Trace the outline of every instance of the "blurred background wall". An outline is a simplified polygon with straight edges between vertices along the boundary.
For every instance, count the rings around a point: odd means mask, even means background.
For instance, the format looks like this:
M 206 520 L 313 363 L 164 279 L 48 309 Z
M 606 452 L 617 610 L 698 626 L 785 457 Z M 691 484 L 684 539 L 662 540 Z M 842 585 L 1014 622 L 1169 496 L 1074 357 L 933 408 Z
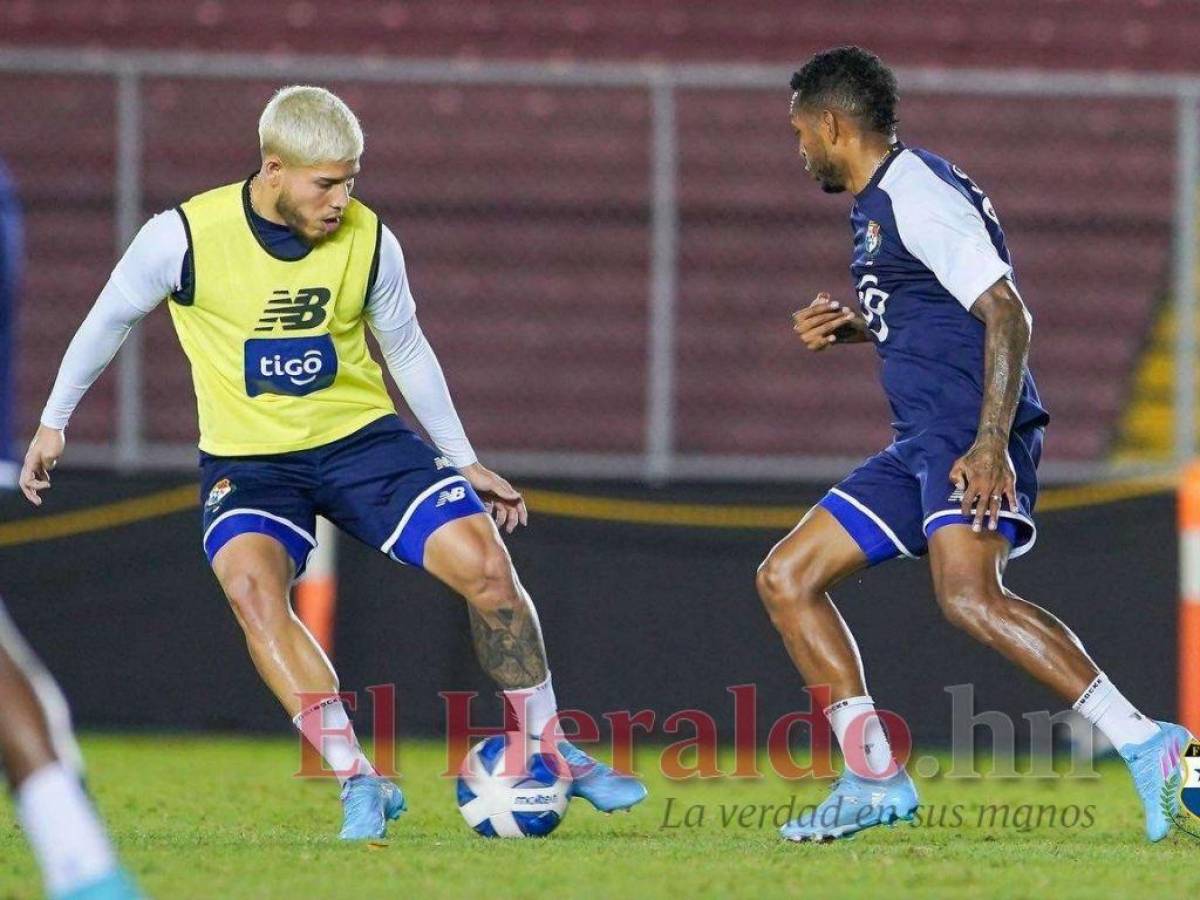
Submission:
M 1182 389 L 1173 381 L 1170 305 L 1185 274 L 1171 241 L 1195 210 L 1194 185 L 1180 181 L 1180 151 L 1195 155 L 1195 82 L 1163 75 L 1196 68 L 1200 28 L 1181 2 L 909 2 L 891 3 L 469 2 L 344 2 L 333 13 L 305 0 L 17 2 L 0 2 L 0 90 L 6 123 L 0 145 L 27 211 L 29 254 L 17 366 L 17 433 L 33 427 L 63 348 L 124 245 L 145 218 L 207 187 L 245 176 L 256 166 L 255 118 L 280 82 L 317 79 L 342 93 L 364 121 L 368 147 L 357 191 L 399 233 L 421 314 L 477 446 L 516 473 L 678 477 L 835 477 L 853 460 L 888 441 L 887 416 L 867 347 L 810 360 L 797 351 L 787 315 L 822 289 L 849 296 L 846 200 L 815 191 L 798 161 L 785 114 L 789 74 L 816 48 L 857 40 L 902 69 L 901 137 L 955 160 L 989 193 L 1007 230 L 1022 290 L 1037 319 L 1032 362 L 1055 421 L 1045 448 L 1051 476 L 1086 478 L 1120 463 L 1159 463 L 1190 454 L 1194 428 L 1171 413 Z M 188 466 L 196 433 L 187 368 L 165 314 L 156 314 L 80 410 L 71 427 L 78 460 Z
M 649 740 L 668 741 L 692 736 L 690 725 L 673 737 L 660 730 L 665 717 L 684 708 L 711 714 L 725 743 L 733 740 L 734 712 L 728 686 L 755 684 L 760 741 L 780 715 L 810 707 L 802 685 L 754 590 L 754 569 L 782 532 L 771 526 L 732 528 L 666 526 L 548 515 L 534 503 L 529 527 L 506 539 L 521 578 L 538 606 L 559 702 L 595 715 L 606 737 L 605 711 L 653 709 L 657 728 Z M 0 570 L 6 602 L 13 617 L 62 683 L 77 719 L 84 727 L 288 731 L 290 724 L 254 671 L 238 627 L 200 550 L 198 507 L 134 522 L 118 528 L 50 539 L 14 541 L 16 526 L 37 527 L 16 496 L 0 494 Z M 1097 661 L 1148 714 L 1167 717 L 1176 706 L 1176 555 L 1172 496 L 1161 494 L 1107 504 L 1042 510 L 1036 549 L 1010 566 L 1009 587 L 1055 612 L 1075 629 Z M 345 539 L 339 543 L 339 600 L 330 650 L 344 690 L 359 692 L 358 722 L 371 721 L 366 685 L 396 684 L 400 735 L 443 732 L 447 710 L 439 691 L 476 691 L 471 720 L 499 725 L 501 708 L 493 685 L 476 664 L 463 602 L 432 579 L 399 567 L 374 550 Z M 924 561 L 899 560 L 839 584 L 833 595 L 858 641 L 874 699 L 903 716 L 920 744 L 949 742 L 952 724 L 949 685 L 974 684 L 976 711 L 1001 710 L 1025 733 L 1024 712 L 1062 708 L 1050 692 L 941 619 Z M 165 474 L 109 475 L 63 471 L 55 478 L 55 510 L 84 511 L 168 489 L 180 479 Z M 803 508 L 824 490 L 816 486 L 743 485 L 720 487 L 722 501 Z M 544 487 L 586 492 L 591 498 L 644 498 L 645 493 L 615 483 L 539 482 Z M 659 501 L 698 503 L 713 499 L 713 485 L 677 485 L 654 494 Z

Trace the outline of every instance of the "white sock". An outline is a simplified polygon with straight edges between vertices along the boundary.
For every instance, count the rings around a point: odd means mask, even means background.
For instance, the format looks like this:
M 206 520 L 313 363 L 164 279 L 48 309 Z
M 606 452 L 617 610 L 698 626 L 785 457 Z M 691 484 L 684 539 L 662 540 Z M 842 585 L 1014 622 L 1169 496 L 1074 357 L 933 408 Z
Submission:
M 892 751 L 871 697 L 859 696 L 844 699 L 829 706 L 824 711 L 841 748 L 848 767 L 856 775 L 866 778 L 881 778 L 890 777 L 894 763 Z M 848 748 L 847 742 L 852 722 L 854 726 L 854 745 Z
M 24 781 L 17 790 L 18 816 L 40 866 L 48 895 L 56 896 L 96 881 L 114 872 L 117 867 L 115 856 L 103 826 L 74 771 L 57 760 L 37 770 Z
M 1114 686 L 1101 672 L 1073 705 L 1074 709 L 1100 730 L 1117 751 L 1129 744 L 1140 744 L 1153 737 L 1160 729 L 1156 723 L 1142 715 Z
M 353 776 L 361 774 L 376 774 L 374 767 L 362 751 L 341 699 L 331 697 L 307 708 L 293 718 L 293 722 L 312 746 L 317 750 L 339 780 L 342 785 Z
M 551 680 L 550 672 L 541 683 L 531 687 L 514 690 L 504 691 L 505 699 L 516 716 L 518 730 L 525 732 L 531 739 L 539 739 L 548 724 L 557 714 L 557 704 Z

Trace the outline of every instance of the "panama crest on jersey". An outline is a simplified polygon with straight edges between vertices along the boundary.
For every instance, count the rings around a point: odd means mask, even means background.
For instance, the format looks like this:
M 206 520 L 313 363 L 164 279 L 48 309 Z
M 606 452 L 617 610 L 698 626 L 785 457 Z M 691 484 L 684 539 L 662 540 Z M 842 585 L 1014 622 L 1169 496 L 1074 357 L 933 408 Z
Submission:
M 876 256 L 882 245 L 882 233 L 881 228 L 878 222 L 872 220 L 868 222 L 866 229 L 865 246 L 867 255 L 871 257 Z

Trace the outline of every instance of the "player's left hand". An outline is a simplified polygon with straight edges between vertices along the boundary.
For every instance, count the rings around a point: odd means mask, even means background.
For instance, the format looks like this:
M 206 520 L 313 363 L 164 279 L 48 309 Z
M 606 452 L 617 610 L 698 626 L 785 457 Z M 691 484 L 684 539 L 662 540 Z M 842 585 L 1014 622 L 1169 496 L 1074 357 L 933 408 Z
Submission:
M 507 480 L 476 462 L 460 470 L 483 500 L 488 513 L 494 517 L 498 527 L 511 534 L 518 525 L 526 525 L 528 520 L 527 507 L 521 495 Z
M 821 352 L 836 343 L 858 343 L 870 339 L 865 319 L 848 307 L 833 300 L 827 292 L 820 292 L 808 307 L 797 310 L 792 315 L 793 330 L 810 351 Z
M 1002 503 L 1006 501 L 1009 510 L 1017 510 L 1015 473 L 1007 451 L 1007 440 L 996 436 L 980 436 L 966 453 L 955 462 L 949 473 L 949 479 L 962 493 L 962 515 L 972 517 L 972 530 L 980 532 L 985 521 L 989 530 L 995 531 L 999 523 Z

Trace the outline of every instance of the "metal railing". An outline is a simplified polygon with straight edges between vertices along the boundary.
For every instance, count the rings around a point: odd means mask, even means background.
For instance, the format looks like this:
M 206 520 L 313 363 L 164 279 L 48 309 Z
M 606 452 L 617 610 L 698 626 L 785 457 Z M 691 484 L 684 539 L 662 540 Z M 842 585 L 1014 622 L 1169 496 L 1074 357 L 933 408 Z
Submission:
M 552 453 L 489 454 L 490 458 L 514 474 L 644 477 L 655 482 L 671 478 L 747 478 L 836 477 L 852 461 L 840 458 L 729 457 L 679 453 L 676 446 L 676 344 L 680 229 L 676 97 L 681 88 L 781 91 L 790 73 L 782 67 L 727 65 L 558 64 L 328 57 L 296 57 L 148 52 L 83 52 L 76 50 L 0 48 L 0 73 L 87 75 L 114 79 L 116 87 L 115 250 L 118 255 L 133 237 L 145 214 L 142 201 L 143 81 L 148 78 L 197 79 L 257 78 L 284 81 L 347 81 L 403 84 L 618 87 L 645 89 L 650 100 L 651 180 L 645 445 L 642 454 Z M 1195 406 L 1197 265 L 1197 201 L 1200 185 L 1200 77 L 1123 74 L 901 68 L 896 71 L 904 92 L 991 96 L 1145 98 L 1174 100 L 1177 133 L 1171 289 L 1177 325 L 1174 347 L 1174 464 L 1197 455 Z M 194 467 L 194 448 L 147 442 L 144 437 L 142 352 L 136 329 L 119 355 L 115 439 L 112 445 L 72 445 L 73 460 L 126 467 Z M 1050 478 L 1078 480 L 1137 471 L 1148 466 L 1115 466 L 1103 462 L 1050 465 Z

